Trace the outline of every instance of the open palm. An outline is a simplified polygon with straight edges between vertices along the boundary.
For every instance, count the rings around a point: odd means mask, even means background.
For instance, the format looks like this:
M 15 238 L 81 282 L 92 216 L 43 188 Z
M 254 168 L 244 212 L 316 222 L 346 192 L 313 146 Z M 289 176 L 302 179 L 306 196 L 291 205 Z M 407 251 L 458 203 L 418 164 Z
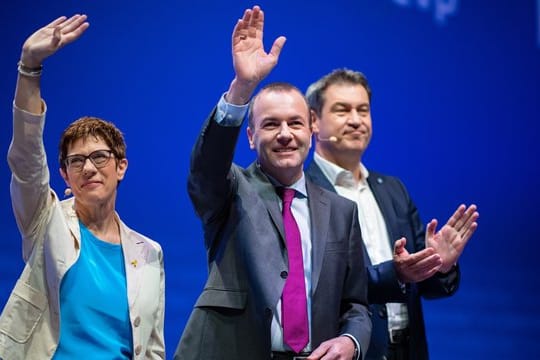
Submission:
M 86 21 L 86 15 L 75 15 L 67 19 L 64 15 L 58 18 L 52 22 L 33 33 L 25 42 L 23 46 L 23 52 L 21 58 L 25 66 L 32 67 L 37 67 L 41 65 L 44 59 L 55 53 L 59 49 L 65 45 L 79 38 L 89 25 Z

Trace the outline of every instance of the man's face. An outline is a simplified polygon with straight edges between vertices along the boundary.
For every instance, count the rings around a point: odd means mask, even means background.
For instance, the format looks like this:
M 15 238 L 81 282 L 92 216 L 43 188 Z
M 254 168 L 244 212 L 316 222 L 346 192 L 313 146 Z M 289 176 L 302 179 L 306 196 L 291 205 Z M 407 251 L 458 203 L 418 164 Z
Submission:
M 257 97 L 253 105 L 252 116 L 252 128 L 248 127 L 247 131 L 250 147 L 257 152 L 258 161 L 264 171 L 285 185 L 289 185 L 300 179 L 303 171 L 303 165 L 311 145 L 311 132 L 308 107 L 302 95 L 296 91 L 280 91 L 264 90 Z
M 338 159 L 343 156 L 355 156 L 359 159 L 368 146 L 372 135 L 372 126 L 369 97 L 366 89 L 361 85 L 344 83 L 346 84 L 334 84 L 329 86 L 324 93 L 324 104 L 322 108 L 320 117 L 313 113 L 314 120 L 313 125 L 313 131 L 319 140 L 317 144 L 317 150 L 322 156 L 331 160 Z M 334 140 L 336 141 L 328 141 L 328 139 Z

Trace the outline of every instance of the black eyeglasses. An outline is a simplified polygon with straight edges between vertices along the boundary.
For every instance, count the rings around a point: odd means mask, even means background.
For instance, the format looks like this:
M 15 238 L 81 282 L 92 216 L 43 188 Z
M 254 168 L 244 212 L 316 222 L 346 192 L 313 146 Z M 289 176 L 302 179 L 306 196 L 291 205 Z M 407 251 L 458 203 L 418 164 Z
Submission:
M 71 170 L 76 171 L 82 171 L 87 159 L 89 159 L 96 168 L 101 168 L 107 165 L 109 161 L 114 155 L 113 150 L 96 150 L 87 155 L 78 154 L 67 156 L 64 161 L 65 166 Z

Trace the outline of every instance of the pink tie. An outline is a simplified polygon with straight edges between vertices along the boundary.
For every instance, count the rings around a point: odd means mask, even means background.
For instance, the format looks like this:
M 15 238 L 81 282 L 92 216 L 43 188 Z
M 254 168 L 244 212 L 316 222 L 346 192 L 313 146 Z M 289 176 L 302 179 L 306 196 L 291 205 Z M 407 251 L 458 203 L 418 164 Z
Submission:
M 295 189 L 283 188 L 281 194 L 283 205 L 282 213 L 288 254 L 289 270 L 282 296 L 282 321 L 284 342 L 289 346 L 298 354 L 307 344 L 309 340 L 306 291 L 305 285 L 301 241 L 300 231 L 291 211 L 291 204 L 295 194 Z

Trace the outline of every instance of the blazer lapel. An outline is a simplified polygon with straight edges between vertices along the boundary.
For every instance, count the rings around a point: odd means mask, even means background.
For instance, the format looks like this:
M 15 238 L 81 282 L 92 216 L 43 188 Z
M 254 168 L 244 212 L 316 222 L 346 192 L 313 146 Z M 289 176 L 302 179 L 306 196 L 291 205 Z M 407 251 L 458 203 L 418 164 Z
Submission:
M 122 247 L 128 287 L 128 295 L 129 307 L 133 306 L 140 289 L 143 276 L 143 270 L 147 261 L 148 249 L 145 245 L 145 242 L 137 237 L 131 235 L 131 229 L 126 226 L 117 216 L 118 221 L 119 221 Z

